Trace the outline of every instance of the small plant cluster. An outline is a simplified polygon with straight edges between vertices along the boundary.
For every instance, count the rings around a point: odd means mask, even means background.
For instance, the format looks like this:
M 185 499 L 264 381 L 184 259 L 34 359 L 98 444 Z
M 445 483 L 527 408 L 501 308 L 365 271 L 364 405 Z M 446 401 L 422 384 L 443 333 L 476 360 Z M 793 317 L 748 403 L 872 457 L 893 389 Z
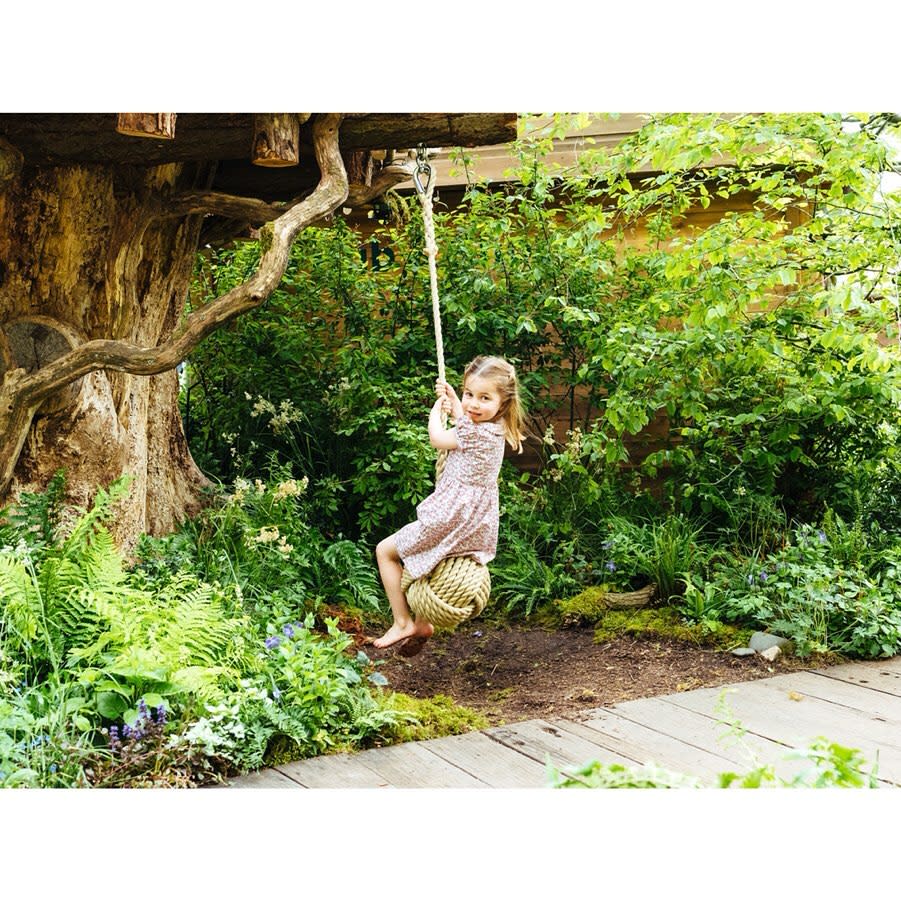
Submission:
M 804 759 L 810 764 L 806 769 L 789 779 L 776 774 L 772 765 L 758 766 L 744 773 L 724 772 L 718 775 L 717 788 L 877 788 L 876 768 L 871 767 L 859 751 L 831 742 L 824 738 L 816 738 L 808 746 L 785 759 Z M 547 763 L 547 777 L 550 788 L 584 788 L 671 789 L 704 787 L 700 780 L 690 775 L 674 772 L 652 764 L 631 766 L 591 761 L 580 767 L 565 772 Z

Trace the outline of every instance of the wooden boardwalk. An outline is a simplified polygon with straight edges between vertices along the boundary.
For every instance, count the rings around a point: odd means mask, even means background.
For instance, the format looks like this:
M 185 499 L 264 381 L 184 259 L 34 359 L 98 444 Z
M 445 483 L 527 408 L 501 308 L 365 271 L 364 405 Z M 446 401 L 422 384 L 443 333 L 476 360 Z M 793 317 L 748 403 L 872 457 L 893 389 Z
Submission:
M 860 750 L 871 765 L 878 758 L 878 776 L 883 786 L 901 786 L 901 658 L 843 665 L 774 676 L 761 680 L 625 702 L 587 712 L 575 719 L 531 720 L 461 735 L 345 754 L 330 755 L 289 763 L 230 781 L 228 788 L 538 788 L 546 786 L 546 757 L 559 769 L 574 768 L 594 759 L 608 763 L 639 764 L 654 763 L 667 769 L 696 776 L 705 784 L 714 784 L 719 773 L 726 771 L 744 772 L 761 763 L 773 763 L 781 776 L 796 772 L 803 762 L 784 759 L 794 748 L 804 747 L 817 736 Z M 716 708 L 723 689 L 730 713 L 747 731 L 740 744 L 728 736 Z

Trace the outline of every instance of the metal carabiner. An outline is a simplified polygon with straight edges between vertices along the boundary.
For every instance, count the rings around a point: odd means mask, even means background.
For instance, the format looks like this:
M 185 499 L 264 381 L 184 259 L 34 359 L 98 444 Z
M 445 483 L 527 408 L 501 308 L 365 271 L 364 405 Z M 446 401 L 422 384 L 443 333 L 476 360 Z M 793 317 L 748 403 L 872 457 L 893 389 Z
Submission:
M 431 186 L 434 172 L 428 161 L 427 154 L 424 147 L 420 145 L 417 151 L 416 162 L 416 168 L 413 175 L 414 182 L 419 193 L 425 195 Z M 426 173 L 426 181 L 424 187 L 420 175 Z

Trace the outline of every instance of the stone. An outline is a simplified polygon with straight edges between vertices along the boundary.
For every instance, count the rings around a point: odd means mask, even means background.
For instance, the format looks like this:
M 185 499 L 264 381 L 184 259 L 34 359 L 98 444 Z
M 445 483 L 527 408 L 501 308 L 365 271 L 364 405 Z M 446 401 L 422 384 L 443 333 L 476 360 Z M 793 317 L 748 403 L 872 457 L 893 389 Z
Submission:
M 782 650 L 780 646 L 774 645 L 759 652 L 759 656 L 767 661 L 772 662 L 782 654 Z
M 754 649 L 749 647 L 739 647 L 731 650 L 731 654 L 741 657 L 755 654 Z
M 749 645 L 755 651 L 760 652 L 772 647 L 779 647 L 787 651 L 792 642 L 788 639 L 771 633 L 763 632 L 754 632 L 750 638 Z

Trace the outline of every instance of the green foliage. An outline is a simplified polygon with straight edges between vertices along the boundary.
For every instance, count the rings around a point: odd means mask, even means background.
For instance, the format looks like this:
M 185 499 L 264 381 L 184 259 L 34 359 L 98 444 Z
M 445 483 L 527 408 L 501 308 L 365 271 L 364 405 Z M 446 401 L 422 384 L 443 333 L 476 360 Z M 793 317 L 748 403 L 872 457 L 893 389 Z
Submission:
M 219 560 L 212 548 L 208 559 L 183 534 L 159 543 L 146 540 L 144 551 L 153 551 L 136 570 L 127 569 L 104 524 L 127 487 L 124 481 L 98 493 L 93 509 L 65 517 L 70 524 L 67 536 L 32 529 L 24 518 L 20 536 L 0 551 L 0 772 L 8 785 L 179 785 L 209 781 L 221 773 L 260 765 L 272 749 L 289 743 L 296 756 L 316 753 L 336 745 L 357 746 L 409 717 L 388 707 L 376 687 L 386 682 L 364 655 L 349 654 L 350 639 L 330 619 L 318 625 L 311 611 L 298 623 L 283 594 L 259 592 L 245 600 L 236 582 L 205 581 L 195 563 Z M 372 577 L 363 580 L 354 544 L 339 544 L 321 567 L 342 571 L 356 601 L 374 592 Z M 302 492 L 282 481 L 274 488 L 257 490 L 256 508 L 269 514 Z M 40 504 L 28 509 L 40 519 Z
M 718 566 L 712 580 L 722 597 L 718 611 L 726 619 L 750 622 L 793 640 L 798 654 L 803 657 L 815 652 L 833 651 L 852 657 L 875 658 L 893 656 L 901 650 L 901 545 L 883 547 L 878 553 L 867 544 L 866 534 L 859 525 L 848 528 L 833 514 L 820 529 L 802 523 L 783 547 L 757 560 L 745 562 L 735 561 Z
M 230 492 L 220 488 L 211 496 L 209 505 L 195 518 L 184 523 L 178 532 L 159 540 L 143 537 L 138 549 L 140 569 L 151 578 L 186 566 L 206 582 L 233 586 L 238 598 L 248 605 L 270 606 L 276 596 L 288 612 L 314 610 L 323 602 L 379 611 L 383 601 L 371 548 L 346 539 L 330 540 L 309 521 L 308 480 L 295 480 L 283 466 L 271 469 L 269 481 L 236 479 Z
M 702 562 L 702 552 L 698 542 L 701 528 L 693 525 L 685 518 L 679 515 L 666 517 L 662 522 L 637 523 L 625 517 L 612 517 L 608 523 L 610 531 L 608 554 L 614 567 L 645 577 L 647 581 L 657 585 L 660 599 L 664 602 L 682 594 L 685 584 L 685 574 L 693 572 Z

